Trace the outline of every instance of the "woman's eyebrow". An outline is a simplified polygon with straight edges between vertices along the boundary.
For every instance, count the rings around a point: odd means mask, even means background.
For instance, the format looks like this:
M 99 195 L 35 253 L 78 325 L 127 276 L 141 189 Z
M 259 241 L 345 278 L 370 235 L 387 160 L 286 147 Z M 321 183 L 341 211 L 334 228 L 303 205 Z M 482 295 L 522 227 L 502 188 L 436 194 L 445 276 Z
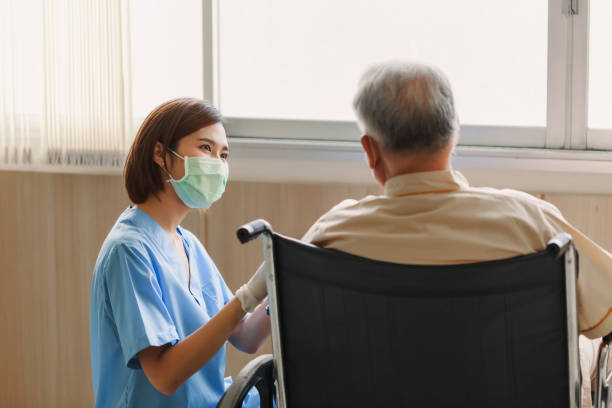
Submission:
M 212 140 L 207 138 L 202 137 L 197 140 L 199 141 L 203 141 L 208 143 L 214 146 L 214 147 L 217 146 L 217 143 Z M 222 145 L 221 149 L 219 150 L 229 152 L 229 149 L 227 145 Z

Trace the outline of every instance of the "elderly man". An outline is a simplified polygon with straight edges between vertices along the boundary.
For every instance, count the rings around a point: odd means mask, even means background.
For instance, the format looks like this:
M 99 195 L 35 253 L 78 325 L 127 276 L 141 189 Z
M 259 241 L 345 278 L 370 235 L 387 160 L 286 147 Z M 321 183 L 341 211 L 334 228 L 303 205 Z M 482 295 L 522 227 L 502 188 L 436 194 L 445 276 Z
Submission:
M 371 67 L 362 76 L 353 103 L 360 127 L 364 134 L 360 139 L 373 176 L 384 189 L 383 195 L 343 201 L 321 217 L 303 237 L 304 241 L 377 260 L 411 264 L 454 264 L 503 259 L 543 250 L 548 240 L 561 231 L 570 233 L 580 254 L 580 273 L 577 285 L 580 329 L 582 334 L 593 340 L 612 331 L 612 256 L 567 222 L 557 208 L 551 204 L 519 191 L 471 187 L 461 173 L 451 169 L 451 155 L 459 137 L 459 127 L 449 82 L 441 72 L 429 66 L 398 62 L 388 62 Z M 584 406 L 590 406 L 590 378 L 595 367 L 596 341 L 581 337 L 581 352 Z

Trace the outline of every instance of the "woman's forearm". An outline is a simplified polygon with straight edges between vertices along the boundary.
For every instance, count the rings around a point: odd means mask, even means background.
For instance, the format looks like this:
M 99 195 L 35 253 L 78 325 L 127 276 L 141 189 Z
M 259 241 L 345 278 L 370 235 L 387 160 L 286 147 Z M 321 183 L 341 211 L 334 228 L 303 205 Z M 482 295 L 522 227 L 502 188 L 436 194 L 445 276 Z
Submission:
M 232 299 L 204 325 L 190 335 L 173 346 L 149 347 L 138 353 L 139 362 L 152 385 L 161 392 L 168 395 L 173 394 L 179 386 L 207 363 L 219 350 L 234 331 L 236 327 L 241 321 L 245 313 L 237 299 Z
M 229 339 L 233 346 L 246 353 L 255 353 L 268 336 L 270 333 L 270 319 L 266 312 L 267 300 L 261 303 L 249 317 L 238 325 L 232 334 Z

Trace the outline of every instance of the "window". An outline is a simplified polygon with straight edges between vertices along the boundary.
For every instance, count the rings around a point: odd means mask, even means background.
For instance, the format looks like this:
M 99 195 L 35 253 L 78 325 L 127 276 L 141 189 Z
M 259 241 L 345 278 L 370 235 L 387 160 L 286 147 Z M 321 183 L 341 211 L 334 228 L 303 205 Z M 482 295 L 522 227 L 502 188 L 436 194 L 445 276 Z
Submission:
M 375 62 L 396 58 L 408 58 L 430 62 L 440 67 L 449 77 L 454 88 L 462 123 L 476 125 L 546 127 L 547 24 L 548 6 L 545 1 L 520 0 L 507 7 L 488 0 L 461 2 L 454 0 L 431 0 L 423 2 L 350 0 L 314 0 L 306 2 L 294 0 L 279 0 L 246 3 L 241 0 L 222 0 L 219 5 L 220 32 L 219 36 L 220 92 L 219 104 L 225 114 L 234 117 L 351 121 L 354 117 L 351 107 L 351 100 L 358 79 L 365 67 Z
M 308 2 L 275 0 L 253 3 L 236 0 L 208 1 L 216 7 L 211 23 L 218 24 L 218 36 L 213 39 L 218 51 L 211 68 L 219 71 L 214 94 L 224 114 L 230 117 L 230 129 L 234 136 L 311 139 L 355 140 L 358 134 L 351 109 L 351 100 L 358 76 L 372 62 L 393 58 L 417 59 L 435 64 L 447 73 L 453 86 L 462 127 L 462 144 L 484 146 L 586 149 L 598 147 L 587 143 L 586 111 L 587 75 L 592 84 L 610 81 L 603 59 L 609 58 L 606 49 L 610 5 L 607 0 L 521 0 L 508 4 L 483 0 L 464 2 L 437 0 L 418 2 L 347 0 L 330 2 L 322 0 Z M 599 107 L 588 113 L 590 122 L 603 115 L 610 122 L 612 115 L 605 115 L 605 86 L 597 84 L 601 97 L 591 91 L 589 103 L 598 98 Z M 589 33 L 591 49 L 590 58 L 588 50 Z M 589 26 L 589 6 L 592 10 Z
M 0 67 L 0 164 L 6 166 L 121 168 L 127 150 L 140 123 L 153 108 L 162 102 L 180 96 L 203 97 L 202 4 L 200 0 L 185 0 L 175 4 L 159 0 L 108 0 L 100 2 L 85 2 L 78 0 L 5 0 L 0 2 L 0 55 L 3 62 Z
M 591 0 L 589 18 L 589 62 L 588 129 L 589 127 L 587 139 L 592 147 L 612 149 L 612 55 L 609 49 L 609 40 L 612 36 L 612 27 L 609 23 L 612 19 L 612 2 L 605 0 Z
M 39 0 L 26 0 L 20 1 L 0 1 L 0 63 L 0 164 L 15 163 L 32 163 L 32 145 L 40 144 L 40 126 L 43 101 L 43 92 L 42 45 L 40 40 L 43 36 L 43 24 L 19 24 L 26 21 L 42 22 L 43 11 Z
M 607 0 L 517 0 L 511 4 L 481 0 L 432 0 L 423 2 L 348 0 L 323 1 L 277 0 L 246 2 L 239 0 L 189 0 L 171 3 L 161 0 L 111 0 L 91 3 L 72 0 L 7 0 L 0 2 L 0 55 L 5 62 L 0 68 L 0 164 L 86 165 L 119 167 L 139 123 L 158 103 L 180 96 L 205 97 L 221 108 L 229 123 L 230 136 L 248 141 L 270 139 L 289 150 L 299 146 L 305 157 L 309 141 L 356 141 L 359 134 L 350 103 L 360 74 L 371 63 L 392 58 L 410 58 L 433 63 L 446 72 L 452 82 L 461 123 L 461 143 L 468 146 L 536 148 L 548 158 L 552 150 L 612 150 L 612 58 L 607 50 L 607 40 L 612 37 L 612 3 Z
M 163 0 L 130 0 L 132 67 L 133 116 L 139 125 L 149 112 L 161 103 L 177 97 L 203 97 L 203 65 L 202 0 L 183 0 L 176 2 L 170 2 Z

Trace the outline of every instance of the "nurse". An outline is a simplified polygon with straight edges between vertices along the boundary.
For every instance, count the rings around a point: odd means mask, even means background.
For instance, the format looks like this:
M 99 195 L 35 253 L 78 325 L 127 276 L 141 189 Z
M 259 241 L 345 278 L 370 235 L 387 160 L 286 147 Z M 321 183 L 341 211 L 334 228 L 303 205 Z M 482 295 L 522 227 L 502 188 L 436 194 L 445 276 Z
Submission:
M 93 274 L 90 317 L 92 366 L 96 407 L 215 407 L 229 384 L 224 380 L 226 340 L 247 353 L 254 353 L 269 334 L 270 327 L 264 304 L 259 304 L 266 296 L 265 280 L 261 269 L 233 295 L 200 241 L 190 232 L 179 225 L 191 208 L 207 208 L 222 196 L 228 176 L 228 142 L 220 113 L 201 100 L 182 98 L 164 103 L 149 114 L 139 130 L 128 155 L 124 170 L 125 186 L 132 205 L 121 214 L 102 245 Z M 245 400 L 245 406 L 257 406 L 257 394 Z

